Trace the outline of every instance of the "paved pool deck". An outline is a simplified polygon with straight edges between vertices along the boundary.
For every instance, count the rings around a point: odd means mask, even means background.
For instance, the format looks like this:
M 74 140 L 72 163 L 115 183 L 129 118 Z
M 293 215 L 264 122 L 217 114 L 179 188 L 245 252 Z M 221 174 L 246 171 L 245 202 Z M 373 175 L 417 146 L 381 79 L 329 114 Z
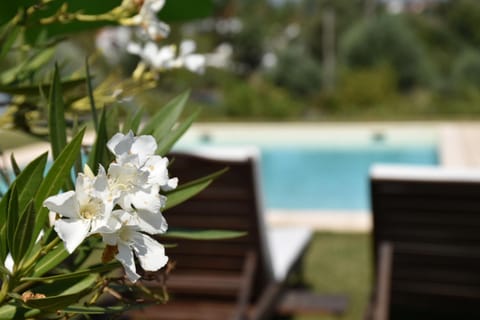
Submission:
M 352 132 L 357 143 L 362 143 L 373 137 L 387 137 L 401 143 L 431 141 L 438 142 L 440 165 L 450 167 L 457 167 L 480 168 L 480 122 L 393 122 L 371 123 L 367 122 L 357 123 L 202 123 L 195 124 L 187 133 L 184 140 L 188 143 L 189 139 L 222 139 L 227 140 L 232 137 L 247 140 L 253 138 L 262 141 L 270 141 L 273 136 L 277 142 L 297 143 L 299 137 L 306 138 L 306 143 L 318 141 L 328 142 L 334 145 L 347 141 L 351 142 Z M 266 212 L 267 222 L 272 225 L 309 226 L 317 230 L 337 232 L 369 232 L 372 226 L 370 212 L 362 211 L 302 211 L 270 210 Z M 40 143 L 16 149 L 4 151 L 3 163 L 9 163 L 9 158 L 12 151 L 19 163 L 26 163 L 49 148 L 48 144 Z M 85 143 L 92 142 L 93 134 L 86 135 Z

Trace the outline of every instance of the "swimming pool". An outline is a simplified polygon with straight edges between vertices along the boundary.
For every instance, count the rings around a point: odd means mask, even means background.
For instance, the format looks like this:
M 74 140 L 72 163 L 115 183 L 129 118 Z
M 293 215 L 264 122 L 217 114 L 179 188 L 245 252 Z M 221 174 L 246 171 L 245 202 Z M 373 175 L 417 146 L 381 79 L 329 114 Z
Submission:
M 242 130 L 234 126 L 211 130 L 197 130 L 179 142 L 179 149 L 197 148 L 203 146 L 257 146 L 261 151 L 260 172 L 265 207 L 271 210 L 322 211 L 366 211 L 370 209 L 368 174 L 371 165 L 377 163 L 430 165 L 439 163 L 436 136 L 433 131 L 422 128 L 403 130 L 373 130 L 360 127 L 353 128 L 317 129 L 282 127 L 275 129 L 247 127 Z
M 270 209 L 294 209 L 349 210 L 362 210 L 369 209 L 369 191 L 368 174 L 370 166 L 375 163 L 390 163 L 433 164 L 439 163 L 435 145 L 408 146 L 371 145 L 357 148 L 329 148 L 320 146 L 316 148 L 296 148 L 288 147 L 262 148 L 261 155 L 261 175 L 266 207 Z

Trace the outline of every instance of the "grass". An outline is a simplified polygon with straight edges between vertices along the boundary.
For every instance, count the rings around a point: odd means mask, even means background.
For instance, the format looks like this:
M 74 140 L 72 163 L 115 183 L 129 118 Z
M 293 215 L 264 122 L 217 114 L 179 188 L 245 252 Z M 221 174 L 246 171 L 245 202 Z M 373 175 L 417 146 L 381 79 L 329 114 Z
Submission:
M 298 320 L 332 320 L 330 319 L 355 320 L 362 319 L 371 288 L 371 269 L 370 238 L 369 234 L 325 233 L 316 233 L 313 241 L 306 255 L 304 269 L 305 279 L 315 292 L 323 293 L 344 294 L 349 298 L 349 304 L 347 313 L 341 317 L 321 316 L 298 316 L 293 319 Z

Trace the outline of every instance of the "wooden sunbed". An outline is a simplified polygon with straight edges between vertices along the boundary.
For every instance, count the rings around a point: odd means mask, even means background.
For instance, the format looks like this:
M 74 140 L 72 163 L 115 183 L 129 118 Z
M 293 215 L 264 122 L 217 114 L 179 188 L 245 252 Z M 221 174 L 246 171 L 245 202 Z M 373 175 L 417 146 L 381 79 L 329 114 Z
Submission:
M 376 271 L 376 286 L 367 318 L 376 320 L 397 319 L 480 319 L 480 170 L 448 169 L 437 167 L 391 166 L 383 165 L 374 167 L 371 172 L 371 189 L 373 220 L 373 240 Z
M 166 304 L 150 307 L 129 313 L 129 319 L 203 319 L 207 320 L 250 319 L 267 319 L 276 314 L 287 315 L 295 313 L 321 313 L 340 314 L 346 309 L 346 298 L 342 296 L 324 296 L 318 295 L 297 285 L 302 283 L 301 268 L 302 258 L 311 240 L 312 232 L 309 228 L 270 228 L 266 226 L 263 214 L 257 170 L 258 151 L 241 149 L 228 152 L 211 150 L 206 155 L 178 153 L 170 155 L 174 160 L 169 170 L 183 182 L 189 181 L 209 174 L 223 168 L 228 167 L 228 171 L 216 180 L 205 190 L 190 200 L 169 210 L 165 214 L 171 228 L 200 229 L 222 229 L 243 231 L 247 232 L 246 236 L 234 239 L 226 239 L 203 241 L 192 241 L 181 239 L 161 239 L 163 243 L 176 243 L 176 247 L 167 250 L 170 259 L 175 262 L 175 267 L 169 276 L 166 285 L 171 296 L 170 301 Z M 153 288 L 159 284 L 153 281 L 146 284 Z

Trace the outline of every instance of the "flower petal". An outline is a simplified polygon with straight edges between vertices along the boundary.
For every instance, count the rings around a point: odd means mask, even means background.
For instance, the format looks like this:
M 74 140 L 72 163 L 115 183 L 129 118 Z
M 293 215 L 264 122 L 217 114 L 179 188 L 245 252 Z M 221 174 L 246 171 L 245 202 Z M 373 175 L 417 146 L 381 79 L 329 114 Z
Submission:
M 120 156 L 129 152 L 134 141 L 134 137 L 133 132 L 129 131 L 126 136 L 122 133 L 118 133 L 113 136 L 107 143 L 107 146 L 110 151 L 116 156 Z
M 13 273 L 14 261 L 12 256 L 11 253 L 8 253 L 4 262 L 4 265 L 7 270 L 11 273 Z
M 159 194 L 159 188 L 152 186 L 150 192 L 138 191 L 133 194 L 132 193 L 131 202 L 134 208 L 138 210 L 145 210 L 150 211 L 155 213 L 160 211 L 163 204 L 162 199 Z
M 125 272 L 128 279 L 133 282 L 136 282 L 140 277 L 136 272 L 136 268 L 134 260 L 134 256 L 132 250 L 126 245 L 122 243 L 118 243 L 118 254 L 115 256 L 118 261 L 124 266 Z
M 168 230 L 168 225 L 166 220 L 163 215 L 159 212 L 156 213 L 143 210 L 137 210 L 137 224 L 139 229 L 150 234 L 159 234 L 164 233 Z
M 165 266 L 168 261 L 168 257 L 165 254 L 165 250 L 163 246 L 159 243 L 150 237 L 137 231 L 131 245 L 137 256 L 143 269 L 147 271 L 156 271 Z
M 159 156 L 151 156 L 147 159 L 143 168 L 147 170 L 149 174 L 148 177 L 148 183 L 153 184 L 163 185 L 167 183 L 168 179 L 168 159 L 164 157 Z
M 146 162 L 148 156 L 154 155 L 157 148 L 157 144 L 155 138 L 150 135 L 143 135 L 135 138 L 135 140 L 131 147 L 130 152 L 134 154 L 138 155 L 139 161 L 139 165 L 141 166 Z
M 60 238 L 64 241 L 67 252 L 71 253 L 81 244 L 88 234 L 90 225 L 89 221 L 78 219 L 60 219 L 55 221 L 54 228 Z
M 59 214 L 66 217 L 75 218 L 79 217 L 79 209 L 76 197 L 76 193 L 73 191 L 67 191 L 69 192 L 62 193 L 48 198 L 44 201 L 43 205 L 51 211 Z

